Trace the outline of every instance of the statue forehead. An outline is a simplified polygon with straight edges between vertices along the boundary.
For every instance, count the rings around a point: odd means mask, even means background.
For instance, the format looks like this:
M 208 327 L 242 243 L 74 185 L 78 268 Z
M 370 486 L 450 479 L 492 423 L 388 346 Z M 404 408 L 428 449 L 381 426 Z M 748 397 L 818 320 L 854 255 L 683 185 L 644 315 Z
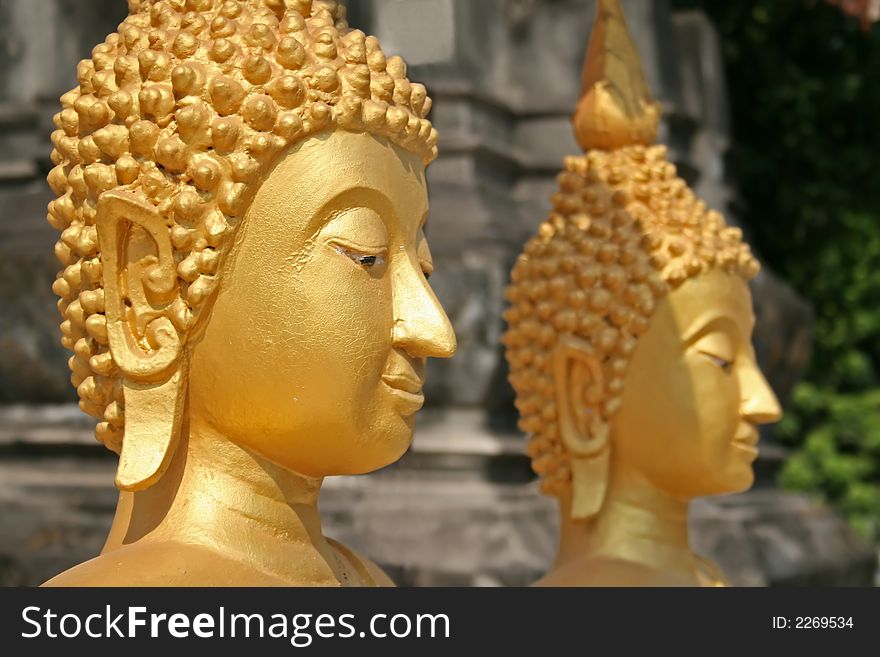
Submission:
M 427 194 L 424 165 L 419 157 L 381 137 L 370 134 L 335 130 L 308 139 L 283 157 L 260 185 L 251 212 L 263 212 L 275 205 L 278 211 L 288 210 L 293 206 L 319 208 L 333 199 L 352 190 L 371 192 L 365 196 L 359 195 L 350 202 L 382 198 L 381 204 L 390 203 L 397 210 L 424 214 L 427 210 Z
M 705 326 L 716 320 L 724 320 L 733 324 L 745 340 L 750 337 L 754 322 L 754 316 L 751 293 L 746 280 L 737 273 L 715 267 L 703 273 L 687 280 L 681 285 L 667 294 L 660 303 L 651 324 L 662 322 L 686 340 Z

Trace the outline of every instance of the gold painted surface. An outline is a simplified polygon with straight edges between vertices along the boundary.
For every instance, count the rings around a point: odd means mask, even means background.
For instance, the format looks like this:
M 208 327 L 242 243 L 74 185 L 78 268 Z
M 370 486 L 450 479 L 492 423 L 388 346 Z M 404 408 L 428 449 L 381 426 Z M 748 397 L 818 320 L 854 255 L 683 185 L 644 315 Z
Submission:
M 597 13 L 584 63 L 582 82 L 582 94 L 573 119 L 573 126 L 577 140 L 583 150 L 600 149 L 610 150 L 632 144 L 650 145 L 655 141 L 660 119 L 660 105 L 653 99 L 645 78 L 641 62 L 628 30 L 624 14 L 617 0 L 598 0 Z
M 50 580 L 47 585 L 379 585 L 392 583 L 371 562 L 322 535 L 317 498 L 323 476 L 367 473 L 396 461 L 410 444 L 416 412 L 421 408 L 426 358 L 451 356 L 456 346 L 451 326 L 426 280 L 433 264 L 423 230 L 428 208 L 424 169 L 436 154 L 436 132 L 425 118 L 431 105 L 423 86 L 408 81 L 403 60 L 385 57 L 376 40 L 346 26 L 344 6 L 335 1 L 215 0 L 130 0 L 130 17 L 78 67 L 79 86 L 63 97 L 49 182 L 58 197 L 49 207 L 49 222 L 62 232 L 55 252 L 65 267 L 52 287 L 60 297 L 63 343 L 74 352 L 70 365 L 83 410 L 97 418 L 96 437 L 121 455 L 116 480 L 122 494 L 103 554 Z
M 552 570 L 537 583 L 550 586 L 725 585 L 719 568 L 691 552 L 688 542 L 687 514 L 690 500 L 701 496 L 739 492 L 752 486 L 759 425 L 780 419 L 780 405 L 757 366 L 751 342 L 754 320 L 748 282 L 760 269 L 738 229 L 726 226 L 720 214 L 707 208 L 677 175 L 662 146 L 650 146 L 643 126 L 651 114 L 649 96 L 618 2 L 600 1 L 596 27 L 585 67 L 585 99 L 597 89 L 612 89 L 619 103 L 581 102 L 574 122 L 579 135 L 593 148 L 583 156 L 566 158 L 551 214 L 528 243 L 513 269 L 504 341 L 522 429 L 531 435 L 528 450 L 544 492 L 558 498 L 561 516 L 560 550 Z M 584 133 L 583 127 L 608 125 L 609 112 L 617 117 L 613 131 Z

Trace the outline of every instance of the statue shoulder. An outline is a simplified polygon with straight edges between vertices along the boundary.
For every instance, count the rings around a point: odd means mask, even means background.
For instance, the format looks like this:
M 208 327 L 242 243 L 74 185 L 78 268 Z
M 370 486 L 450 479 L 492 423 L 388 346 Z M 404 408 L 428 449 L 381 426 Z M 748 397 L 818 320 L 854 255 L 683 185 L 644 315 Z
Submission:
M 697 566 L 697 578 L 701 586 L 710 587 L 728 587 L 730 584 L 721 568 L 716 564 L 710 560 L 699 555 L 695 555 Z
M 295 586 L 301 583 L 283 580 L 205 547 L 176 541 L 142 541 L 101 554 L 62 573 L 44 583 L 44 587 L 90 587 L 213 586 Z M 329 541 L 339 557 L 345 562 L 351 579 L 356 580 L 367 586 L 394 586 L 392 580 L 376 565 L 355 551 L 335 541 Z
M 112 587 L 116 586 L 135 587 L 168 586 L 262 586 L 283 584 L 265 574 L 247 569 L 245 573 L 240 564 L 206 548 L 195 545 L 174 541 L 148 542 L 143 541 L 107 552 L 65 571 L 44 583 L 43 587 Z M 223 573 L 223 581 L 217 581 L 217 573 Z
M 623 586 L 640 587 L 687 586 L 689 583 L 671 581 L 668 574 L 640 563 L 618 558 L 603 556 L 588 556 L 560 568 L 554 568 L 533 585 L 539 587 L 619 587 Z
M 395 587 L 396 585 L 386 573 L 374 563 L 356 551 L 328 537 L 327 541 L 336 552 L 350 564 L 355 572 L 360 576 L 365 586 L 386 587 Z
M 161 577 L 167 570 L 169 565 L 179 558 L 177 545 L 136 543 L 103 553 L 92 559 L 77 565 L 45 582 L 43 587 L 136 586 L 149 585 L 146 578 Z M 163 564 L 163 568 L 159 571 L 149 567 L 150 562 L 157 560 L 162 554 L 171 557 L 171 562 Z

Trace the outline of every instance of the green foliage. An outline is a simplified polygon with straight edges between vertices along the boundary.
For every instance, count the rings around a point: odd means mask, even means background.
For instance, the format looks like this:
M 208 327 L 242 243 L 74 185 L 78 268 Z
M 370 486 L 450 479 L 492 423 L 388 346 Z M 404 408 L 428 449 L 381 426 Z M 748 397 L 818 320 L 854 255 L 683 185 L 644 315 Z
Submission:
M 782 484 L 793 489 L 817 492 L 838 505 L 841 510 L 849 516 L 855 526 L 867 535 L 876 535 L 880 500 L 880 399 L 880 390 L 871 387 L 861 392 L 838 393 L 832 388 L 820 388 L 807 381 L 799 386 L 795 394 L 794 409 L 780 425 L 779 432 L 783 440 L 798 447 L 782 472 Z
M 676 8 L 700 7 L 712 18 L 722 37 L 733 116 L 735 148 L 731 158 L 744 205 L 737 209 L 761 258 L 815 305 L 816 316 L 814 353 L 807 379 L 797 390 L 779 433 L 795 452 L 781 475 L 784 486 L 816 493 L 839 506 L 861 530 L 876 535 L 880 521 L 880 83 L 880 25 L 864 33 L 855 19 L 819 0 L 739 0 L 732 2 L 677 0 Z

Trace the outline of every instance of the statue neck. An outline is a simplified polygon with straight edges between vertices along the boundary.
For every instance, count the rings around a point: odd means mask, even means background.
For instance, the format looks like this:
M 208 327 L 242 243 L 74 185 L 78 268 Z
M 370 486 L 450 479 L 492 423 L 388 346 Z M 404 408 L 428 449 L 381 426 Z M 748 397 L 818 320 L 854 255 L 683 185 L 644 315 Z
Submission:
M 677 499 L 658 489 L 638 474 L 627 469 L 612 458 L 611 471 L 605 501 L 597 516 L 589 520 L 576 520 L 571 517 L 571 500 L 561 500 L 561 539 L 555 569 L 568 568 L 583 560 L 612 559 L 637 564 L 653 570 L 688 579 L 694 579 L 699 567 L 695 556 L 689 548 L 688 527 L 689 500 Z
M 121 494 L 119 507 L 104 553 L 137 541 L 154 542 L 177 541 L 207 548 L 227 559 L 286 580 L 318 585 L 338 582 L 344 568 L 335 551 L 323 536 L 317 504 L 321 480 L 304 477 L 278 467 L 222 435 L 205 422 L 193 417 L 184 431 L 169 469 L 155 485 L 142 492 Z

